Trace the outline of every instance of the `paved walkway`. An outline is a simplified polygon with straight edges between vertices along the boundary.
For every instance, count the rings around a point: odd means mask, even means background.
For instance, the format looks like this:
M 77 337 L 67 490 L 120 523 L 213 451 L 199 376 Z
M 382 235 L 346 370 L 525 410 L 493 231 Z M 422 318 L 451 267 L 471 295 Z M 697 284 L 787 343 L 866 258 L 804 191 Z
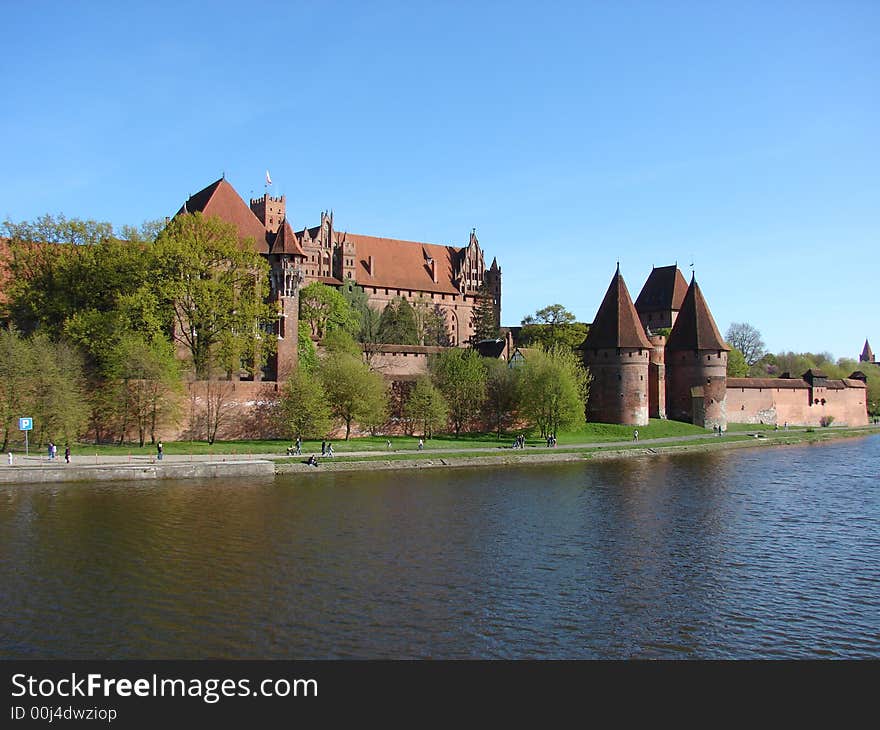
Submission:
M 410 454 L 414 457 L 422 456 L 464 454 L 494 454 L 510 452 L 524 453 L 563 452 L 587 448 L 617 448 L 634 445 L 634 441 L 630 439 L 615 441 L 597 441 L 560 445 L 554 449 L 543 446 L 528 445 L 522 450 L 510 448 L 509 440 L 496 446 L 477 445 L 429 448 L 419 452 L 415 443 L 404 448 L 381 450 L 337 451 L 335 457 L 375 457 Z M 234 462 L 260 460 L 285 460 L 298 457 L 288 457 L 286 453 L 276 452 L 244 454 L 239 452 L 235 454 L 219 452 L 215 454 L 164 454 L 164 463 L 174 464 L 200 462 Z M 90 455 L 76 452 L 72 458 L 72 464 L 80 468 L 89 466 L 157 464 L 155 455 Z M 0 469 L 23 467 L 65 468 L 66 464 L 62 455 L 51 461 L 46 455 L 33 453 L 28 456 L 15 453 L 13 467 L 9 466 L 5 458 L 0 465 Z M 718 435 L 707 433 L 701 434 L 644 439 L 638 441 L 639 446 L 649 448 L 653 445 L 662 445 L 716 439 Z M 744 431 L 728 432 L 726 436 L 748 436 L 755 433 L 770 439 L 788 434 L 803 433 L 806 428 L 792 428 L 787 430 L 771 431 Z M 301 459 L 306 460 L 313 452 L 304 450 Z M 864 427 L 880 431 L 880 424 Z M 833 428 L 833 433 L 853 429 Z M 318 459 L 327 459 L 317 452 Z

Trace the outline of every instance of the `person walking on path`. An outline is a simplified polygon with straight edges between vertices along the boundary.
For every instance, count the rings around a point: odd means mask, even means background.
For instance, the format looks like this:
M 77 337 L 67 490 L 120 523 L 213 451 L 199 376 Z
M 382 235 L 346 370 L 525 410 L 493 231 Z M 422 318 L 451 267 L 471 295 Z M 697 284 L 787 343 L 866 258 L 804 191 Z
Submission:
M 633 439 L 634 441 L 638 441 L 639 439 L 639 434 L 637 428 L 633 433 Z
M 50 440 L 48 447 L 48 456 L 49 460 L 53 460 L 55 458 L 56 448 L 54 442 Z
M 295 448 L 295 454 L 297 455 L 301 455 L 302 453 L 301 449 L 302 445 L 302 441 L 301 437 L 298 437 L 296 441 Z
M 326 456 L 326 441 L 322 440 L 321 448 L 321 452 L 322 456 Z
M 160 439 L 157 443 L 157 460 L 163 460 L 164 450 L 163 444 L 161 440 Z
M 71 450 L 69 444 L 67 444 L 65 448 L 64 457 L 65 455 L 65 462 L 68 464 L 72 463 L 71 462 Z
M 328 442 L 327 447 L 327 454 L 325 454 L 329 457 L 333 457 L 334 454 L 333 451 L 332 443 Z
M 424 447 L 424 443 L 422 438 L 420 438 L 418 444 L 418 450 L 421 451 L 422 451 Z

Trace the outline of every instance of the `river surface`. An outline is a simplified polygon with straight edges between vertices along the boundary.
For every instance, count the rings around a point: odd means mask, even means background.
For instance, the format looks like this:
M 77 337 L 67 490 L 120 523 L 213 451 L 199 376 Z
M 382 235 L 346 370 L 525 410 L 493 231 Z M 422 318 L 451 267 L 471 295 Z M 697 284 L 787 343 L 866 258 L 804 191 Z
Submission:
M 880 435 L 817 446 L 758 449 L 592 463 L 495 468 L 328 474 L 260 479 L 1 486 L 0 498 L 0 658 L 880 658 Z

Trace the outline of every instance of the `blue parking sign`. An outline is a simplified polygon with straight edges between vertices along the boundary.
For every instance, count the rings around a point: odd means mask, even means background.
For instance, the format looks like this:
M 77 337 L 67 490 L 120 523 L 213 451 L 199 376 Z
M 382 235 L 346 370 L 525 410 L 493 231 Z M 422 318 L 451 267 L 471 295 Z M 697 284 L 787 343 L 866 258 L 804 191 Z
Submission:
M 28 431 L 33 429 L 33 422 L 32 418 L 28 417 L 19 418 L 19 430 L 24 431 Z

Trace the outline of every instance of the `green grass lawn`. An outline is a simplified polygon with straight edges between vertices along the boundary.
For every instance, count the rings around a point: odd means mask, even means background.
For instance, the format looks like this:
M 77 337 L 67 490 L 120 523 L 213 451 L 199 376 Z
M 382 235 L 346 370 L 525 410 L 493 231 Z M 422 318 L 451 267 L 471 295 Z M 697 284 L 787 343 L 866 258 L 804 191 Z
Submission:
M 287 447 L 293 445 L 291 440 L 249 440 L 245 441 L 217 441 L 212 446 L 203 441 L 163 441 L 165 454 L 223 455 L 285 454 Z M 424 441 L 426 451 L 446 451 L 471 448 L 510 447 L 520 430 L 498 437 L 493 433 L 463 433 L 457 438 L 452 434 L 439 435 Z M 558 433 L 558 446 L 632 440 L 634 427 L 609 424 L 591 423 L 577 429 Z M 397 451 L 417 451 L 418 437 L 398 436 L 355 437 L 347 442 L 343 440 L 332 440 L 334 452 L 338 454 L 355 451 L 385 451 L 387 441 L 391 440 L 391 449 Z M 666 420 L 652 419 L 649 425 L 638 428 L 640 440 L 656 438 L 712 433 L 705 429 L 689 424 Z M 140 447 L 136 444 L 114 445 L 75 444 L 72 448 L 74 455 L 112 455 L 153 456 L 156 452 L 155 446 L 150 444 Z M 536 432 L 525 431 L 527 446 L 546 447 L 546 441 Z M 303 454 L 320 453 L 321 441 L 303 441 Z M 39 453 L 32 446 L 31 453 Z M 63 454 L 63 445 L 58 449 Z

